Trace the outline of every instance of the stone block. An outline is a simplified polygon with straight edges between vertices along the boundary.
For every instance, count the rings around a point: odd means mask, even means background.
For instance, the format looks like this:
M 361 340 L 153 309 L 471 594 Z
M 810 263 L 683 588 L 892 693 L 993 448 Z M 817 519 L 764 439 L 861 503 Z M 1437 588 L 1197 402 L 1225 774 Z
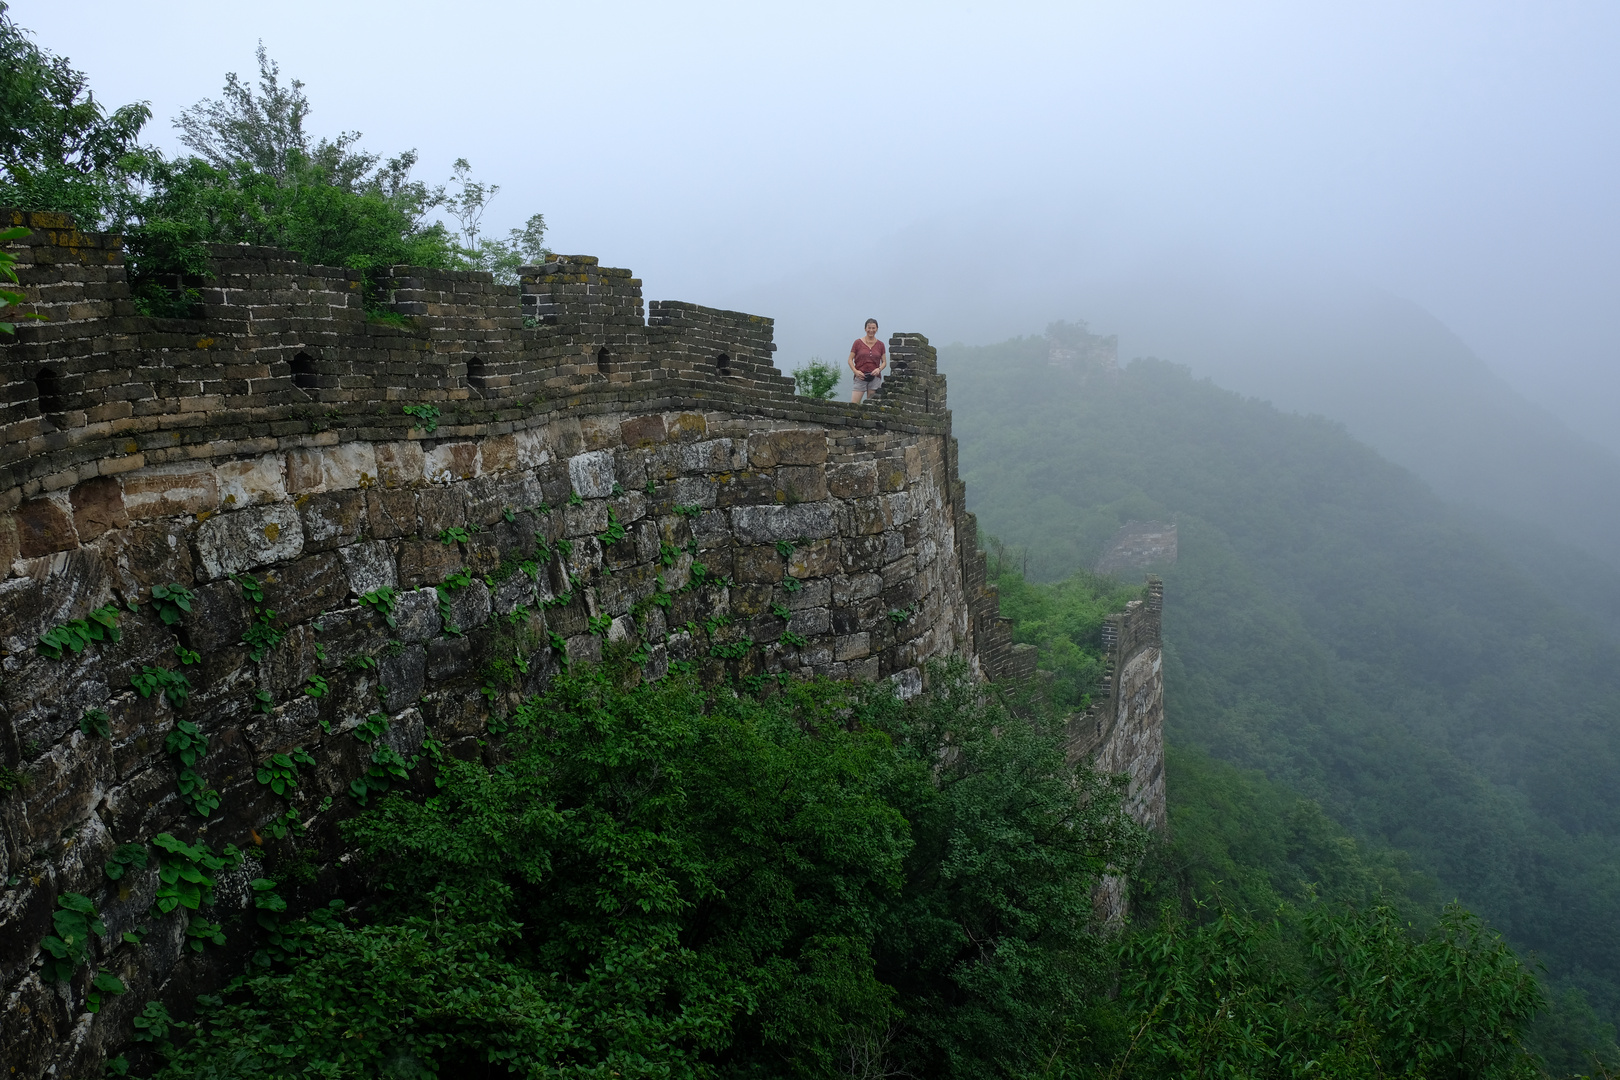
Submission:
M 186 621 L 186 628 L 192 648 L 207 655 L 239 643 L 252 620 L 251 606 L 236 583 L 227 579 L 199 586 L 195 591 L 192 611 Z
M 18 529 L 20 553 L 21 558 L 36 558 L 79 546 L 70 510 L 65 499 L 53 496 L 25 500 L 16 510 L 15 517 Z
M 824 577 L 837 573 L 840 561 L 840 547 L 837 540 L 818 540 L 805 545 L 796 546 L 787 559 L 787 573 L 795 578 L 802 579 Z
M 491 602 L 490 593 L 483 580 L 475 579 L 470 584 L 451 593 L 449 599 L 450 625 L 466 633 L 488 622 L 491 615 Z
M 842 606 L 848 605 L 860 600 L 876 597 L 882 592 L 883 580 L 880 574 L 867 572 L 835 577 L 832 582 L 833 603 Z
M 284 502 L 214 516 L 199 526 L 194 540 L 200 576 L 207 580 L 221 577 L 298 557 L 304 547 L 302 524 L 295 508 Z
M 707 424 L 704 416 L 699 413 L 683 412 L 668 418 L 666 422 L 670 438 L 682 443 L 700 440 L 707 435 Z
M 324 552 L 302 557 L 288 564 L 271 569 L 261 576 L 268 605 L 276 610 L 285 626 L 307 621 L 327 610 L 345 606 L 350 590 L 349 579 L 344 569 L 343 561 L 336 552 Z
M 123 475 L 121 481 L 126 512 L 131 519 L 147 519 L 182 514 L 196 514 L 214 510 L 220 503 L 219 485 L 213 468 L 187 464 L 180 466 L 162 466 L 137 470 Z
M 503 580 L 498 582 L 495 590 L 491 597 L 491 605 L 492 613 L 497 616 L 505 616 L 517 610 L 531 606 L 539 599 L 535 580 L 522 570 L 518 570 Z
M 739 542 L 749 544 L 774 543 L 779 540 L 814 539 L 828 538 L 837 534 L 832 504 L 823 502 L 788 506 L 784 505 L 737 507 L 730 511 L 732 526 Z
M 877 463 L 870 461 L 828 464 L 826 468 L 826 482 L 829 493 L 835 498 L 850 499 L 875 495 L 877 490 Z
M 371 443 L 362 441 L 344 443 L 323 449 L 321 456 L 322 485 L 329 491 L 353 490 L 362 487 L 369 487 L 377 478 L 378 466 L 376 453 Z
M 761 615 L 769 611 L 774 593 L 773 587 L 767 583 L 737 584 L 728 588 L 730 606 L 734 613 L 744 616 L 754 616 Z
M 841 636 L 834 641 L 834 661 L 843 661 L 864 658 L 870 653 L 870 641 L 869 634 L 863 632 Z
M 464 487 L 458 483 L 445 486 L 424 489 L 419 493 L 417 504 L 422 536 L 429 539 L 438 538 L 446 529 L 467 527 L 467 516 Z
M 716 478 L 715 505 L 721 509 L 744 505 L 765 504 L 778 501 L 779 492 L 774 473 L 770 471 L 739 470 Z
M 569 538 L 598 535 L 608 528 L 608 506 L 606 502 L 591 500 L 578 505 L 565 506 L 563 513 L 562 535 Z
M 622 421 L 620 425 L 620 436 L 624 445 L 630 447 L 644 447 L 664 442 L 667 436 L 664 418 L 660 413 L 651 415 L 635 417 Z
M 790 592 L 783 588 L 778 591 L 788 608 L 795 611 L 821 606 L 826 606 L 831 602 L 832 590 L 830 579 L 811 579 L 800 588 Z
M 684 476 L 676 479 L 670 487 L 670 499 L 674 506 L 696 506 L 711 508 L 716 505 L 717 485 L 715 481 L 702 477 L 688 477 Z
M 343 545 L 352 543 L 360 537 L 365 524 L 365 493 L 357 490 L 349 490 L 310 495 L 301 500 L 295 500 L 305 532 L 305 550 L 309 552 L 333 550 Z
M 771 468 L 781 465 L 816 465 L 826 463 L 828 449 L 826 433 L 821 429 L 806 428 L 754 433 L 747 437 L 747 451 L 750 462 L 757 468 Z
M 123 528 L 130 523 L 123 504 L 122 488 L 115 478 L 98 476 L 75 486 L 70 493 L 69 500 L 72 508 L 74 525 L 79 541 L 89 543 L 110 529 Z
M 824 469 L 820 466 L 783 466 L 775 469 L 775 488 L 776 500 L 790 504 L 825 500 L 829 493 Z
M 298 494 L 319 491 L 322 485 L 321 451 L 316 448 L 298 448 L 287 452 L 285 462 L 285 483 L 289 493 Z
M 424 693 L 426 686 L 426 650 L 422 644 L 411 644 L 396 652 L 386 649 L 377 658 L 377 678 L 387 694 L 382 703 L 385 712 L 396 713 L 412 706 Z
M 733 554 L 733 576 L 738 582 L 751 583 L 763 582 L 770 583 L 782 580 L 785 570 L 783 558 L 774 546 L 738 547 Z
M 804 637 L 811 637 L 828 632 L 831 628 L 831 611 L 823 606 L 796 611 L 789 620 L 787 630 Z
M 433 588 L 423 588 L 402 593 L 397 596 L 393 614 L 396 624 L 392 631 L 394 637 L 404 642 L 425 642 L 438 637 L 442 632 L 442 622 L 437 591 Z
M 368 534 L 375 539 L 385 539 L 416 535 L 419 530 L 416 493 L 410 490 L 373 488 L 365 492 Z
M 568 660 L 572 663 L 586 662 L 591 663 L 600 663 L 602 654 L 602 639 L 593 634 L 579 634 L 566 639 L 566 653 Z
M 605 498 L 613 494 L 612 488 L 615 482 L 613 454 L 606 450 L 598 450 L 571 456 L 568 461 L 568 475 L 573 492 L 586 499 Z
M 235 510 L 281 502 L 288 497 L 281 455 L 263 455 L 252 459 L 229 461 L 217 465 L 214 469 L 219 491 L 219 505 L 224 509 Z
M 402 487 L 413 486 L 421 482 L 426 476 L 425 454 L 420 443 L 413 441 L 397 441 L 399 442 L 378 443 L 373 446 L 379 482 L 388 487 Z
M 851 575 L 879 571 L 884 562 L 885 541 L 880 533 L 855 536 L 847 536 L 842 539 L 840 556 L 842 570 Z
M 453 544 L 445 544 L 435 540 L 409 540 L 399 542 L 397 552 L 399 585 L 408 588 L 435 587 L 462 566 L 462 558 L 458 547 Z
M 436 683 L 447 680 L 472 671 L 475 656 L 473 642 L 464 635 L 445 638 L 441 637 L 427 643 L 425 650 L 425 672 L 428 679 Z
M 470 441 L 460 441 L 440 444 L 424 454 L 424 476 L 430 483 L 441 484 L 461 480 L 469 480 L 478 475 L 478 443 Z
M 729 439 L 714 439 L 686 444 L 681 447 L 681 463 L 683 470 L 689 473 L 705 473 L 726 472 L 747 467 L 748 462 L 746 451 Z

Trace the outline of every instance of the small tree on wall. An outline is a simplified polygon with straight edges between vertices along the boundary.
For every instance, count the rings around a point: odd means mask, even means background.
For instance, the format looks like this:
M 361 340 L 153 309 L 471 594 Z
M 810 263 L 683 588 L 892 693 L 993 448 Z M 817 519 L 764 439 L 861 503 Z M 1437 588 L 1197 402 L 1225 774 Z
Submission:
M 831 365 L 817 357 L 812 357 L 806 364 L 791 373 L 795 383 L 795 391 L 797 395 L 820 400 L 833 399 L 838 381 L 838 373 Z

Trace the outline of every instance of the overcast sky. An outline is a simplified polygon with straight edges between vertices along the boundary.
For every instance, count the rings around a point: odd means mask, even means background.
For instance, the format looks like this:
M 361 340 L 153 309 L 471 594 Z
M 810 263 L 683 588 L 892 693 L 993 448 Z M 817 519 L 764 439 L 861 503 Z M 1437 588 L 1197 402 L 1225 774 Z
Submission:
M 1509 381 L 1612 448 L 1620 449 L 1620 3 L 1400 3 L 814 4 L 280 3 L 270 5 L 13 0 L 13 18 L 87 72 L 104 102 L 152 101 L 152 140 L 177 149 L 169 118 L 201 97 L 217 95 L 227 69 L 251 74 L 256 40 L 308 88 L 317 133 L 357 128 L 375 152 L 417 147 L 426 177 L 442 178 L 459 155 L 503 188 L 487 221 L 503 229 L 543 210 L 554 250 L 592 254 L 641 274 L 649 296 L 728 306 L 769 302 L 783 326 L 783 362 L 813 351 L 839 356 L 868 312 L 941 340 L 988 340 L 1089 313 L 1088 294 L 1172 277 L 1253 289 L 1275 281 L 1351 281 L 1394 292 L 1429 309 Z M 835 310 L 847 332 L 795 314 Z

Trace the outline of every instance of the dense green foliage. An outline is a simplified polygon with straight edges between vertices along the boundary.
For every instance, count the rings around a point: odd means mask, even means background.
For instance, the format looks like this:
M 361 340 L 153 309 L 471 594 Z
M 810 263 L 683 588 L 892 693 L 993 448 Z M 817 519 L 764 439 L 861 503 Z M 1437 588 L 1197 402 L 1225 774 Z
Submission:
M 945 350 L 964 475 L 984 528 L 1026 551 L 1031 578 L 1053 580 L 1089 563 L 1126 520 L 1176 520 L 1180 535 L 1180 562 L 1166 569 L 1166 717 L 1168 740 L 1257 771 L 1316 802 L 1374 849 L 1407 851 L 1413 865 L 1546 962 L 1560 1004 L 1587 1017 L 1572 1023 L 1589 1045 L 1609 1041 L 1620 1000 L 1620 790 L 1607 780 L 1620 760 L 1620 652 L 1578 616 L 1526 580 L 1418 482 L 1323 420 L 1283 415 L 1261 401 L 1239 398 L 1160 361 L 1138 361 L 1115 375 L 1052 369 L 1042 340 L 1021 340 L 990 348 Z M 1590 996 L 1604 1021 L 1593 1018 L 1567 986 Z M 1580 1051 L 1570 1050 L 1559 1067 L 1580 1066 Z
M 931 693 L 905 704 L 875 687 L 802 683 L 764 700 L 701 690 L 688 680 L 622 690 L 601 670 L 574 672 L 522 709 L 493 748 L 497 765 L 441 760 L 436 793 L 424 800 L 393 793 L 347 828 L 367 858 L 368 898 L 361 906 L 281 924 L 276 903 L 259 903 L 270 942 L 249 974 L 187 1026 L 149 1006 L 165 1077 L 279 1076 L 586 1075 L 631 1077 L 930 1076 L 945 1077 L 1299 1075 L 1307 1060 L 1333 1063 L 1335 1076 L 1505 1077 L 1534 1075 L 1516 1035 L 1540 1001 L 1535 981 L 1500 941 L 1459 910 L 1426 934 L 1410 933 L 1387 908 L 1310 906 L 1288 916 L 1291 933 L 1233 911 L 1188 923 L 1172 907 L 1144 931 L 1121 938 L 1098 928 L 1092 894 L 1100 875 L 1139 863 L 1145 838 L 1119 811 L 1120 784 L 1063 763 L 1061 728 L 985 695 L 958 666 L 930 671 Z M 261 900 L 273 895 L 273 879 L 254 882 Z
M 372 270 L 398 264 L 491 271 L 501 281 L 514 282 L 518 265 L 543 260 L 544 217 L 537 215 L 503 239 L 481 235 L 480 221 L 499 187 L 474 180 L 466 160 L 457 161 L 448 184 L 430 185 L 411 178 L 417 155 L 409 150 L 386 160 L 357 149 L 358 132 L 314 140 L 303 126 L 311 108 L 300 81 L 281 82 L 279 69 L 260 46 L 257 89 L 230 73 L 220 100 L 206 100 L 183 112 L 174 125 L 195 155 L 172 159 L 137 141 L 151 111 L 145 104 L 125 106 L 108 115 L 89 93 L 86 75 L 36 43 L 10 20 L 0 2 L 0 206 L 70 213 L 82 227 L 103 227 L 125 234 L 135 304 L 146 315 L 186 316 L 195 313 L 195 282 L 208 271 L 209 244 L 250 244 L 284 248 L 312 263 L 360 270 L 367 283 L 367 305 L 381 307 Z M 429 216 L 441 209 L 461 225 L 456 231 Z
M 1021 571 L 1010 566 L 1004 546 L 993 540 L 988 569 L 998 589 L 1001 614 L 1013 620 L 1015 642 L 1036 645 L 1038 668 L 1054 673 L 1049 692 L 1055 705 L 1070 710 L 1082 710 L 1091 704 L 1091 696 L 1105 673 L 1101 633 L 1107 615 L 1121 611 L 1129 600 L 1144 599 L 1144 589 L 1124 585 L 1110 578 L 1079 571 L 1058 583 L 1042 586 L 1028 582 Z
M 1056 1044 L 1069 1017 L 1107 986 L 1110 946 L 1091 932 L 1091 885 L 1107 867 L 1138 858 L 1140 834 L 1119 815 L 1116 784 L 1065 768 L 1056 734 L 987 703 L 957 672 L 935 672 L 938 691 L 922 704 L 830 684 L 797 687 L 770 702 L 705 693 L 683 681 L 620 693 L 598 672 L 568 676 L 514 718 L 499 767 L 443 761 L 437 795 L 423 803 L 393 795 L 355 823 L 351 835 L 370 856 L 376 899 L 363 919 L 310 926 L 290 968 L 256 976 L 177 1053 L 166 1075 L 196 1077 L 247 1069 L 290 1074 L 307 1067 L 328 1075 L 410 1074 L 470 1059 L 510 1062 L 521 1071 L 650 1075 L 831 1075 L 853 1062 L 908 1061 L 919 1074 L 974 1076 L 1025 1072 Z

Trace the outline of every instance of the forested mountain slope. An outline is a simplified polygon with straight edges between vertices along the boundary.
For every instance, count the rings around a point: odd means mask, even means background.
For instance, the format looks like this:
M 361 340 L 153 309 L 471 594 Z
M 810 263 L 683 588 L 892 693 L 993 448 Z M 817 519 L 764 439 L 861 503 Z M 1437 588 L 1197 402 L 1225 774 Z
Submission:
M 1166 570 L 1167 738 L 1269 775 L 1312 797 L 1363 838 L 1409 851 L 1424 871 L 1546 962 L 1555 981 L 1580 984 L 1611 1019 L 1620 1001 L 1620 789 L 1611 782 L 1620 761 L 1620 647 L 1515 568 L 1418 480 L 1323 419 L 1296 417 L 1197 380 L 1173 364 L 1139 360 L 1113 378 L 1049 367 L 1043 339 L 1019 339 L 1000 346 L 944 350 L 964 478 L 983 530 L 1027 551 L 1030 578 L 1052 580 L 1088 563 L 1125 519 L 1174 518 L 1180 528 L 1180 561 Z

